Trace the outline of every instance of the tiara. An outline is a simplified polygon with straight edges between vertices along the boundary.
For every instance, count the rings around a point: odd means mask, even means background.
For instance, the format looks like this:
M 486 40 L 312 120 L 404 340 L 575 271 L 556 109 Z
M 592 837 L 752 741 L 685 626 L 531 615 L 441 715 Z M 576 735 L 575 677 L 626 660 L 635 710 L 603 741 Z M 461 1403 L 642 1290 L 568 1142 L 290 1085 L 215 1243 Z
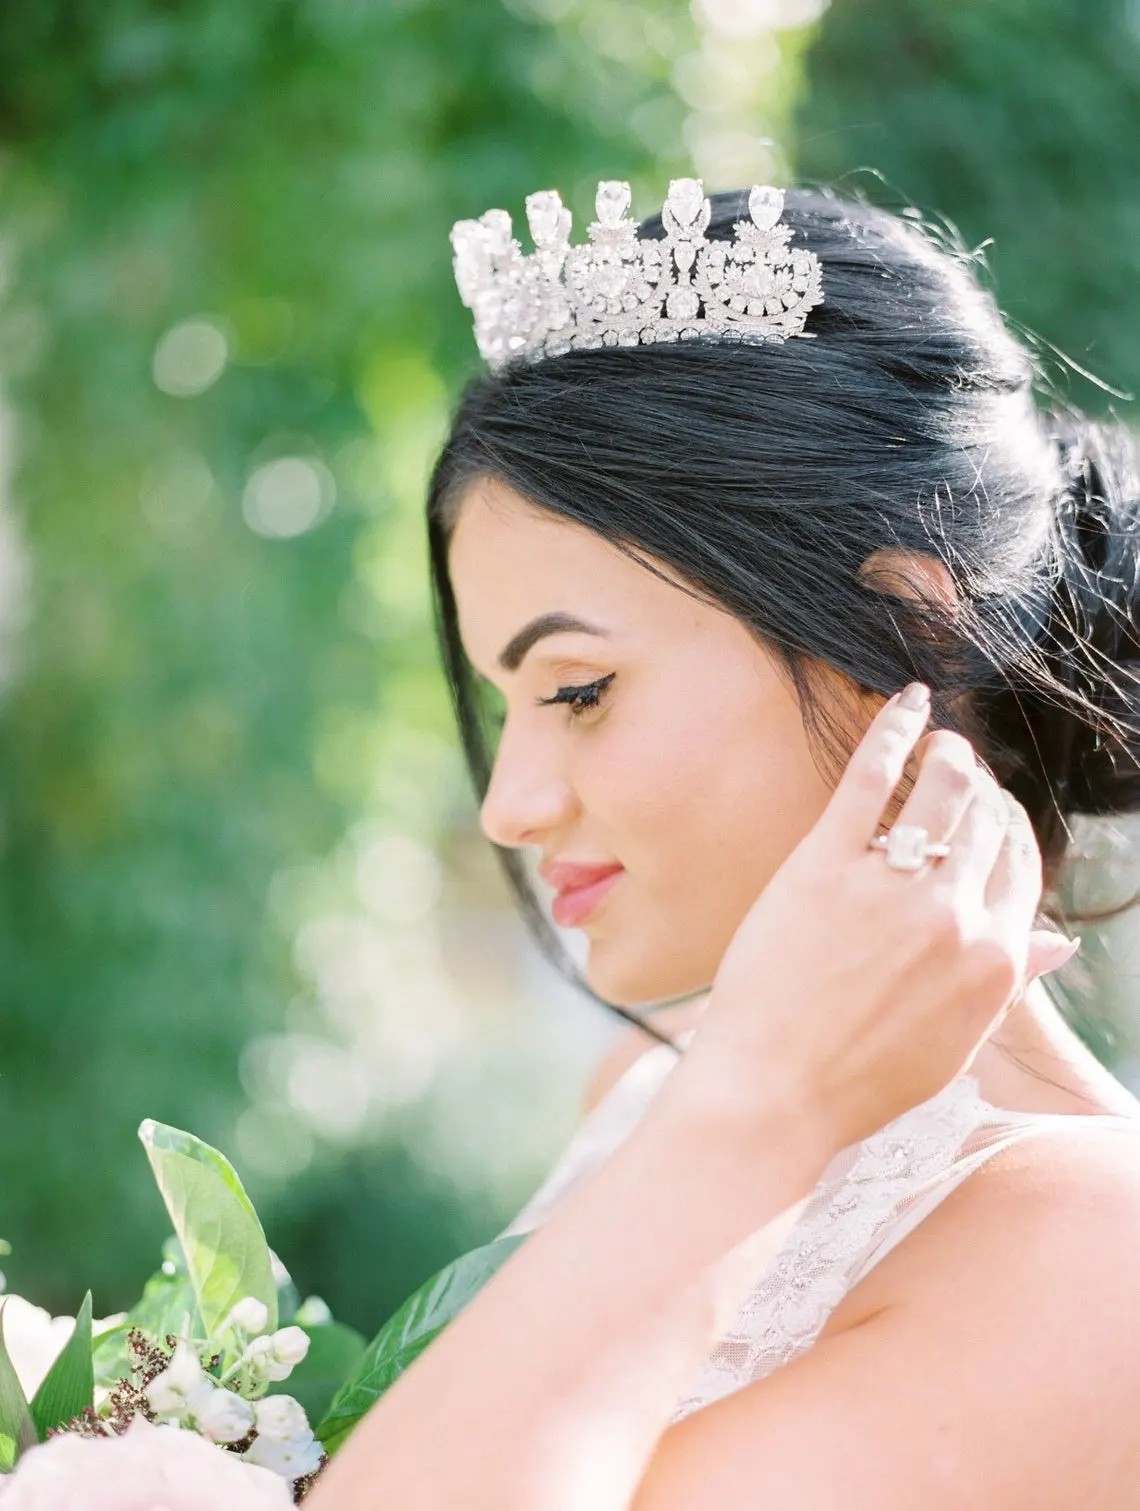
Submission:
M 637 223 L 627 216 L 632 194 L 628 182 L 604 181 L 597 186 L 595 221 L 588 227 L 588 244 L 570 247 L 571 215 L 554 189 L 533 193 L 526 198 L 526 213 L 535 251 L 525 256 L 513 234 L 510 214 L 500 209 L 487 210 L 478 220 L 458 220 L 451 231 L 455 276 L 462 301 L 473 313 L 479 353 L 493 370 L 515 359 L 535 360 L 577 349 L 683 340 L 711 334 L 725 340 L 773 343 L 801 334 L 808 312 L 823 300 L 819 258 L 809 250 L 789 247 L 793 229 L 782 222 L 784 191 L 768 186 L 753 186 L 748 198 L 749 219 L 735 222 L 733 241 L 706 239 L 712 209 L 699 179 L 673 179 L 662 212 L 664 239 L 638 238 Z

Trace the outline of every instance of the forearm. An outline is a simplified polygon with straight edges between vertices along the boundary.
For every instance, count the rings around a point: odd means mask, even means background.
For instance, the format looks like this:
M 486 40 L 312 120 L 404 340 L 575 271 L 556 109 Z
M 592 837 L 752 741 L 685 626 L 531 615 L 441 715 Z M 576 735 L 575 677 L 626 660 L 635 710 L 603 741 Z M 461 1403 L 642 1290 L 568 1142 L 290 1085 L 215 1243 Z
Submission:
M 760 1270 L 785 1235 L 826 1162 L 828 1147 L 781 1102 L 749 1110 L 747 1129 L 726 1112 L 727 1102 L 677 1078 L 658 1098 L 627 1142 L 524 1243 L 475 1299 L 375 1406 L 317 1484 L 308 1502 L 315 1511 L 440 1511 L 453 1507 L 474 1511 L 617 1511 L 628 1505 L 676 1403 Z

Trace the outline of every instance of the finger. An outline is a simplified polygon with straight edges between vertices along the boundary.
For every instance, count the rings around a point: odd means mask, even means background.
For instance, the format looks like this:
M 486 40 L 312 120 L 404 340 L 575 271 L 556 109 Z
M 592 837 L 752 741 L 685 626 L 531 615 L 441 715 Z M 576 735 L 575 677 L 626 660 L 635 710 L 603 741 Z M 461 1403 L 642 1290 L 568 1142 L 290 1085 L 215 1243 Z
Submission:
M 1078 953 L 1082 942 L 1079 937 L 1069 938 L 1052 930 L 1036 930 L 1030 936 L 1025 981 L 1026 985 L 1038 978 L 1060 969 Z
M 950 840 L 974 796 L 977 784 L 978 766 L 973 749 L 968 740 L 955 732 L 939 729 L 926 736 L 918 753 L 918 772 L 911 791 L 894 823 L 924 828 L 931 842 L 942 843 Z
M 1003 789 L 999 789 L 1008 814 L 1007 828 L 1000 850 L 986 883 L 985 904 L 997 921 L 1008 929 L 1030 930 L 1037 911 L 1043 886 L 1043 869 L 1039 845 L 1026 810 L 1012 795 Z
M 953 886 L 964 886 L 983 894 L 1002 847 L 1010 820 L 1010 812 L 999 785 L 980 765 L 977 769 L 975 792 L 955 831 L 948 856 L 938 863 L 941 878 Z
M 871 722 L 850 759 L 814 831 L 821 840 L 847 851 L 865 848 L 876 833 L 881 818 L 903 774 L 904 768 L 929 719 L 930 693 L 923 683 L 913 683 L 886 703 Z

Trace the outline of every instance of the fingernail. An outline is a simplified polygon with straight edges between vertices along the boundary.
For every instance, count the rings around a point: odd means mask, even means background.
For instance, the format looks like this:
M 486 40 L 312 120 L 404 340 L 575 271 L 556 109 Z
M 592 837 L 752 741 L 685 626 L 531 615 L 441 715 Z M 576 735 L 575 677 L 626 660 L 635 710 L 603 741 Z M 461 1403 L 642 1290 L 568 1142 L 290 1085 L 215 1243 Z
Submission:
M 1073 958 L 1081 947 L 1082 940 L 1078 937 L 1063 941 L 1059 939 L 1054 947 L 1050 950 L 1050 954 L 1046 964 L 1041 967 L 1036 974 L 1040 976 L 1059 970 Z
M 899 706 L 914 711 L 921 710 L 930 700 L 930 688 L 922 682 L 912 682 L 903 691 L 899 698 Z

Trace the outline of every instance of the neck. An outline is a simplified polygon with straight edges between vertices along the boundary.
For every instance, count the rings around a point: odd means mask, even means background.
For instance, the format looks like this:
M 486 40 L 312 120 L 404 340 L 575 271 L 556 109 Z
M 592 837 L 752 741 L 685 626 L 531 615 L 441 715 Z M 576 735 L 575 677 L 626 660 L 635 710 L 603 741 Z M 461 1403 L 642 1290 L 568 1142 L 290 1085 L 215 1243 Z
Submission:
M 1010 1009 L 998 1030 L 979 1047 L 968 1069 L 977 1079 L 981 1096 L 995 1107 L 1029 1112 L 1092 1113 L 1106 1111 L 1135 1116 L 1140 1112 L 1140 1103 L 1093 1055 L 1066 1022 L 1046 987 L 1035 981 Z M 705 992 L 653 1014 L 657 1026 L 675 1034 L 696 1026 L 709 998 Z
M 978 1050 L 969 1070 L 978 1080 L 982 1097 L 996 1106 L 1019 1110 L 1071 1113 L 1109 1111 L 1135 1114 L 1138 1102 L 1100 1063 L 1068 1025 L 1043 983 L 1036 980 L 1011 1008 L 998 1029 Z

